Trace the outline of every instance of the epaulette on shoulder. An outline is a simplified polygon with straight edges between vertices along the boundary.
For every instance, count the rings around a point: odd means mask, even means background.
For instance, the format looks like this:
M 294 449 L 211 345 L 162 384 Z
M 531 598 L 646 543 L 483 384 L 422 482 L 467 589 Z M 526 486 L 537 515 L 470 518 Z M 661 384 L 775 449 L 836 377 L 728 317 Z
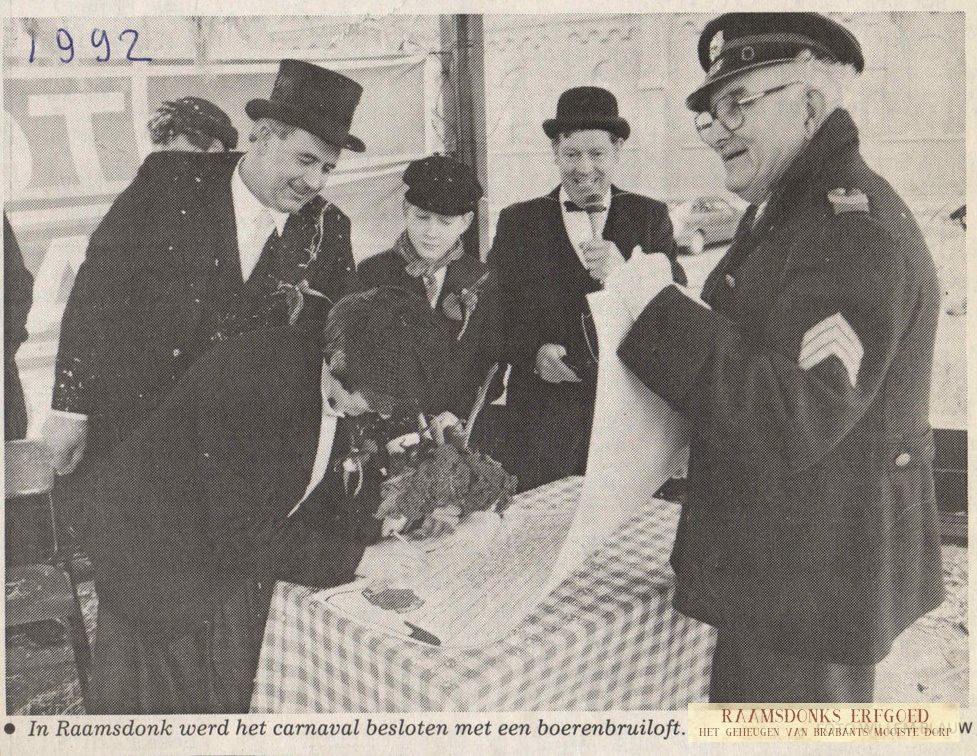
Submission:
M 869 213 L 870 209 L 868 196 L 859 189 L 851 189 L 837 188 L 830 190 L 827 194 L 827 198 L 832 207 L 835 215 L 847 213 Z

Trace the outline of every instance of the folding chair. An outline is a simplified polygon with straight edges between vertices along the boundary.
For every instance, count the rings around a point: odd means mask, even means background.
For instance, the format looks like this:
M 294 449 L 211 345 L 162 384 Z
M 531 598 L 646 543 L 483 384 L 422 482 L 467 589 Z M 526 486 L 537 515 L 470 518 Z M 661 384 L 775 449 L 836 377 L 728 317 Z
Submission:
M 9 508 L 13 500 L 31 496 L 46 496 L 51 526 L 53 554 L 47 562 L 9 568 L 6 573 L 6 625 L 7 629 L 55 620 L 65 628 L 71 643 L 83 701 L 87 701 L 91 654 L 70 556 L 62 552 L 52 493 L 54 482 L 53 464 L 48 451 L 42 442 L 32 439 L 5 441 L 5 500 Z

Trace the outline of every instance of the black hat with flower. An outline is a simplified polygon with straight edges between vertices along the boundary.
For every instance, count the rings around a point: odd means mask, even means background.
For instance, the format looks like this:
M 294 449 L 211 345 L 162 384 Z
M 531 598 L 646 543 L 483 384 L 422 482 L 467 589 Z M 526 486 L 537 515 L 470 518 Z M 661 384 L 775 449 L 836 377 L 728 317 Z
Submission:
M 201 149 L 206 149 L 214 139 L 221 142 L 225 151 L 235 149 L 238 139 L 238 133 L 227 114 L 215 104 L 205 99 L 192 96 L 187 96 L 171 101 L 164 101 L 148 122 L 150 137 L 154 144 L 164 144 L 177 135 L 183 134 Z
M 440 409 L 441 383 L 437 368 L 445 363 L 445 343 L 440 334 L 437 317 L 423 297 L 396 287 L 382 287 L 368 291 L 344 296 L 330 311 L 324 331 L 324 350 L 329 358 L 341 350 L 344 358 L 334 371 L 347 390 L 368 390 L 374 399 L 382 399 L 389 403 L 388 411 L 394 409 L 417 411 L 436 411 Z

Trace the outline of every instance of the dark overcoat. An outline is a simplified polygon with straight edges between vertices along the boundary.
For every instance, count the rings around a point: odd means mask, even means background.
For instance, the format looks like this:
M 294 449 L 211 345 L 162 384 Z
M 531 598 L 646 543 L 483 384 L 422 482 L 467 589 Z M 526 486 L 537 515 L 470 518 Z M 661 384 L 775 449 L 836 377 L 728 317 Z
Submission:
M 339 420 L 327 475 L 294 516 L 286 517 L 308 487 L 318 446 L 322 406 L 320 381 L 323 359 L 317 336 L 296 325 L 252 333 L 219 345 L 198 360 L 150 416 L 115 448 L 100 477 L 91 546 L 99 601 L 106 609 L 157 636 L 160 643 L 204 622 L 226 600 L 251 580 L 272 584 L 277 578 L 320 587 L 351 581 L 365 547 L 379 536 L 379 522 L 371 516 L 379 500 L 366 496 L 346 496 L 339 463 L 350 449 L 344 420 Z
M 704 297 L 711 311 L 670 286 L 650 302 L 619 349 L 620 358 L 652 389 L 690 420 L 693 435 L 688 491 L 671 560 L 677 576 L 677 610 L 735 633 L 777 653 L 865 666 L 884 658 L 897 634 L 940 603 L 944 596 L 932 468 L 934 445 L 928 419 L 932 360 L 940 297 L 933 260 L 909 209 L 887 182 L 868 168 L 859 153 L 857 129 L 846 110 L 835 111 L 788 170 L 754 227 L 749 212 L 728 252 L 705 283 Z M 805 332 L 839 312 L 857 335 L 864 351 L 854 385 L 836 355 L 805 371 L 797 365 Z
M 592 326 L 586 295 L 602 288 L 582 265 L 564 226 L 557 187 L 548 195 L 507 207 L 501 212 L 488 262 L 498 272 L 500 293 L 499 337 L 501 358 L 512 365 L 508 386 L 506 413 L 508 420 L 507 443 L 499 445 L 508 451 L 504 462 L 519 478 L 523 490 L 569 475 L 579 475 L 585 471 L 596 389 L 596 333 Z M 684 272 L 675 260 L 676 246 L 666 204 L 614 187 L 602 238 L 613 241 L 626 259 L 638 244 L 646 253 L 661 252 L 670 256 L 676 281 L 684 283 Z M 582 379 L 581 383 L 548 384 L 534 373 L 537 351 L 546 343 L 562 344 L 567 350 L 566 360 Z
M 441 396 L 444 407 L 463 419 L 467 417 L 475 401 L 478 391 L 495 359 L 496 348 L 495 341 L 498 294 L 496 275 L 492 273 L 478 286 L 477 303 L 462 334 L 463 321 L 451 316 L 445 301 L 457 300 L 462 290 L 474 287 L 490 269 L 484 263 L 467 254 L 447 266 L 444 281 L 435 309 L 446 346 L 444 363 L 437 369 L 437 378 L 442 385 Z M 368 288 L 380 286 L 398 286 L 426 298 L 426 291 L 422 279 L 408 275 L 405 270 L 405 260 L 396 251 L 390 250 L 360 262 L 357 272 L 361 286 Z
M 19 246 L 5 212 L 3 216 L 4 232 L 4 263 L 3 274 L 4 308 L 5 438 L 9 440 L 23 438 L 26 434 L 29 422 L 23 390 L 15 360 L 18 349 L 28 338 L 26 324 L 33 301 L 33 277 L 25 266 Z
M 242 153 L 215 154 L 159 152 L 148 155 L 133 182 L 119 195 L 89 241 L 86 257 L 73 286 L 61 325 L 53 408 L 89 415 L 89 453 L 110 449 L 126 432 L 140 422 L 210 344 L 222 314 L 243 287 L 230 180 Z M 328 303 L 355 289 L 355 268 L 351 252 L 349 219 L 335 207 L 317 197 L 287 221 L 281 243 L 299 251 L 311 246 L 320 214 L 322 218 L 321 249 L 314 260 L 299 259 L 288 275 L 298 281 L 306 278 L 312 288 L 327 295 L 329 301 L 308 297 L 298 322 L 323 321 Z M 257 325 L 285 325 L 288 316 L 283 295 L 277 311 Z

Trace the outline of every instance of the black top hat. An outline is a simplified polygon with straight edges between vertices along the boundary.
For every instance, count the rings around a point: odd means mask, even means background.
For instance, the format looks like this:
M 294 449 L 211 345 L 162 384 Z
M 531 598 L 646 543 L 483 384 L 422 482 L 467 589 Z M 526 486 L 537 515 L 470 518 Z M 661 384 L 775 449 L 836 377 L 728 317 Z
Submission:
M 713 86 L 746 71 L 790 61 L 807 48 L 819 59 L 834 61 L 852 65 L 859 74 L 864 69 L 864 59 L 859 42 L 847 29 L 830 19 L 817 13 L 728 13 L 714 19 L 705 26 L 698 43 L 698 58 L 707 75 L 705 82 L 686 99 L 687 108 L 700 113 L 708 108 L 709 92 Z
M 408 202 L 424 210 L 447 216 L 458 216 L 472 211 L 484 192 L 474 170 L 469 166 L 445 156 L 436 154 L 410 163 L 403 175 L 403 179 L 408 188 L 405 197 Z
M 625 140 L 630 136 L 630 127 L 627 121 L 618 115 L 618 104 L 614 95 L 606 89 L 589 86 L 583 86 L 567 90 L 559 97 L 556 118 L 544 121 L 543 130 L 549 138 L 554 139 L 558 135 L 569 131 L 589 129 L 603 129 Z
M 348 132 L 363 89 L 358 83 L 341 74 L 304 61 L 286 59 L 281 61 L 270 99 L 253 99 L 246 104 L 246 112 L 251 119 L 272 118 L 302 129 L 339 148 L 345 148 L 355 152 L 363 152 L 366 148 L 362 141 Z
M 165 131 L 174 134 L 186 133 L 186 129 L 193 130 L 220 141 L 226 150 L 232 150 L 237 146 L 238 134 L 227 114 L 212 102 L 198 97 L 188 96 L 172 101 L 164 101 L 154 115 L 149 124 L 152 133 L 155 125 L 165 126 Z

